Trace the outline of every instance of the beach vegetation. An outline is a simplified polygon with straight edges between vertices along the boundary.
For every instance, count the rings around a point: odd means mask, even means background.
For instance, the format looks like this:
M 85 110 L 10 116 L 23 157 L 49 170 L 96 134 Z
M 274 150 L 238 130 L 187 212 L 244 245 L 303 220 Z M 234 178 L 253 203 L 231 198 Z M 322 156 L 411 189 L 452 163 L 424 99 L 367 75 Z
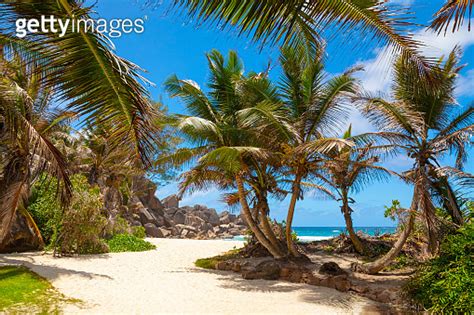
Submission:
M 44 175 L 33 187 L 33 191 L 29 207 L 28 208 L 31 212 L 34 219 L 38 224 L 40 230 L 44 232 L 48 246 L 56 253 L 61 254 L 85 254 L 102 253 L 107 252 L 107 247 L 105 243 L 101 238 L 101 234 L 107 224 L 106 218 L 102 215 L 103 201 L 98 187 L 90 186 L 85 176 L 78 174 L 71 176 L 71 182 L 74 189 L 73 195 L 70 204 L 66 208 L 62 207 L 56 195 L 57 185 L 55 181 Z
M 433 313 L 470 313 L 474 308 L 474 223 L 470 222 L 451 235 L 447 236 L 443 243 L 442 243 L 439 256 L 428 261 L 421 266 L 417 271 L 415 275 L 408 283 L 405 288 L 409 296 L 417 303 L 427 310 Z
M 427 249 L 432 256 L 437 256 L 443 232 L 451 228 L 445 228 L 447 222 L 436 215 L 438 205 L 451 216 L 451 223 L 458 227 L 464 224 L 464 219 L 458 194 L 452 187 L 466 188 L 472 186 L 472 175 L 463 171 L 463 165 L 467 158 L 468 139 L 472 135 L 474 116 L 474 106 L 469 106 L 461 111 L 454 96 L 454 92 L 457 75 L 463 66 L 459 65 L 459 50 L 456 46 L 446 58 L 439 60 L 436 67 L 437 78 L 432 83 L 437 89 L 418 89 L 417 84 L 421 79 L 412 68 L 399 60 L 395 65 L 395 73 L 392 96 L 393 100 L 386 100 L 379 97 L 365 96 L 361 98 L 363 111 L 370 121 L 379 127 L 384 138 L 388 140 L 387 145 L 395 147 L 414 160 L 413 168 L 403 173 L 405 180 L 415 186 L 411 206 L 406 212 L 410 213 L 403 226 L 402 236 L 399 243 L 385 257 L 358 270 L 376 274 L 389 261 L 398 255 L 415 224 L 415 217 L 424 224 L 423 230 L 427 241 Z M 455 156 L 455 166 L 443 166 L 441 160 L 444 156 L 451 154 Z
M 233 249 L 223 254 L 209 258 L 205 258 L 197 259 L 195 262 L 195 266 L 200 268 L 209 269 L 217 269 L 216 267 L 219 262 L 225 261 L 238 257 L 241 250 L 242 249 Z
M 117 234 L 110 239 L 106 241 L 109 248 L 110 252 L 114 253 L 121 252 L 138 252 L 152 250 L 156 249 L 156 246 L 145 240 L 144 239 L 131 234 Z
M 132 235 L 138 238 L 143 239 L 146 237 L 146 232 L 144 227 L 142 226 L 133 226 L 132 229 Z
M 366 134 L 353 136 L 351 133 L 351 125 L 344 134 L 342 139 L 353 142 L 353 146 L 336 147 L 323 154 L 323 167 L 319 174 L 324 181 L 335 193 L 337 200 L 341 202 L 341 211 L 344 216 L 347 231 L 356 251 L 360 254 L 366 254 L 367 249 L 365 248 L 354 229 L 351 215 L 353 211 L 351 205 L 356 202 L 349 194 L 363 190 L 364 186 L 375 181 L 385 180 L 394 173 L 379 165 L 378 163 L 382 154 L 386 154 L 390 147 L 382 147 L 371 144 L 367 145 L 366 138 L 372 135 Z

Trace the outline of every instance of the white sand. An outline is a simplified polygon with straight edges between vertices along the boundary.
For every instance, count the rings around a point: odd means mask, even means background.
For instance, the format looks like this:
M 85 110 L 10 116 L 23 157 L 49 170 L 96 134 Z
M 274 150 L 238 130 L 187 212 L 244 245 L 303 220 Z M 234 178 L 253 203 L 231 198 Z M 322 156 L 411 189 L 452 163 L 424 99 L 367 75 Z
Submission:
M 213 240 L 209 241 L 165 239 L 149 239 L 158 246 L 156 250 L 138 253 L 123 253 L 65 258 L 55 258 L 35 253 L 0 255 L 0 265 L 22 264 L 50 280 L 57 289 L 68 297 L 81 299 L 86 304 L 80 307 L 72 305 L 66 307 L 65 313 L 122 313 L 130 314 L 173 313 L 254 314 L 258 313 L 277 314 L 344 314 L 373 313 L 373 303 L 366 299 L 327 288 L 277 281 L 256 280 L 250 281 L 242 279 L 237 273 L 218 271 L 207 271 L 194 267 L 193 262 L 198 258 L 213 256 L 237 246 L 241 246 L 242 242 Z

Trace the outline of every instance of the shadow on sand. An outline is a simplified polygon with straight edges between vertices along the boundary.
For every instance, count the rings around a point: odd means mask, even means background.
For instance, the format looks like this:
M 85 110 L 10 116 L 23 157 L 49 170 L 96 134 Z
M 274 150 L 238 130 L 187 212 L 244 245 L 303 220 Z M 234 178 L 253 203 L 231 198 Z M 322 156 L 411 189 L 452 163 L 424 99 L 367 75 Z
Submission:
M 86 278 L 91 279 L 98 277 L 110 279 L 112 280 L 113 278 L 107 275 L 100 274 L 64 268 L 55 266 L 47 265 L 39 263 L 35 260 L 35 257 L 31 257 L 31 253 L 27 253 L 23 254 L 16 254 L 16 258 L 5 255 L 0 256 L 0 266 L 15 265 L 19 265 L 24 266 L 46 278 L 50 280 L 56 279 L 62 276 L 78 276 Z M 100 259 L 106 257 L 99 257 L 104 255 L 95 255 L 86 259 L 93 259 L 95 258 Z M 84 259 L 79 257 L 74 257 L 74 259 Z M 55 258 L 58 259 L 63 259 L 61 258 Z
M 349 312 L 353 311 L 354 303 L 363 301 L 366 305 L 363 307 L 367 314 L 389 314 L 391 310 L 387 306 L 367 299 L 364 299 L 354 294 L 348 293 L 342 293 L 336 290 L 320 286 L 313 286 L 304 284 L 287 282 L 279 280 L 247 280 L 242 278 L 240 274 L 229 271 L 212 270 L 197 268 L 188 268 L 181 271 L 193 273 L 195 272 L 202 273 L 214 274 L 220 282 L 219 286 L 226 289 L 250 292 L 261 292 L 265 293 L 284 292 L 291 292 L 295 291 L 299 293 L 299 300 L 303 302 L 340 308 L 345 309 Z

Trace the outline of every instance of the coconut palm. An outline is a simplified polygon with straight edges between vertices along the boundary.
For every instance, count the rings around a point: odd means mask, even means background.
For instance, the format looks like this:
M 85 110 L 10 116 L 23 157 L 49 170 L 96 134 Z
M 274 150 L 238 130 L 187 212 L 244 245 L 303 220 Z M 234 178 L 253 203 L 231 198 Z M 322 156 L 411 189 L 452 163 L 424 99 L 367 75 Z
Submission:
M 282 150 L 287 177 L 291 183 L 291 195 L 286 224 L 286 238 L 289 251 L 297 257 L 298 253 L 291 239 L 291 229 L 297 201 L 303 197 L 303 188 L 316 189 L 328 193 L 325 189 L 312 182 L 313 176 L 321 166 L 321 154 L 334 148 L 347 145 L 346 140 L 334 137 L 342 127 L 349 110 L 347 98 L 354 95 L 358 89 L 357 80 L 351 75 L 358 69 L 351 69 L 344 74 L 332 77 L 328 77 L 324 71 L 324 65 L 321 54 L 312 54 L 286 45 L 282 50 L 280 60 L 283 70 L 283 74 L 279 88 L 284 106 L 287 111 L 290 123 L 296 133 L 282 145 Z
M 472 30 L 471 29 L 471 22 L 472 8 L 474 5 L 474 1 L 470 0 L 447 0 L 444 6 L 435 14 L 435 18 L 431 24 L 431 28 L 432 28 L 439 33 L 443 31 L 443 29 L 446 34 L 451 23 L 453 23 L 452 28 L 452 32 L 459 30 L 463 24 L 466 17 L 468 20 L 468 31 Z
M 213 184 L 224 190 L 236 188 L 244 218 L 257 239 L 275 258 L 282 258 L 284 254 L 268 230 L 267 221 L 263 220 L 262 227 L 267 229 L 267 236 L 259 225 L 258 216 L 253 216 L 249 202 L 255 195 L 255 188 L 265 186 L 261 175 L 268 172 L 263 165 L 271 160 L 271 152 L 265 149 L 275 143 L 279 133 L 268 132 L 271 125 L 275 125 L 274 120 L 276 110 L 273 105 L 277 100 L 276 90 L 266 78 L 264 74 L 254 74 L 244 75 L 243 66 L 236 53 L 231 51 L 226 61 L 220 53 L 214 50 L 207 55 L 211 75 L 209 84 L 210 92 L 206 95 L 195 82 L 188 80 L 181 80 L 174 76 L 168 79 L 165 84 L 167 90 L 172 96 L 180 98 L 185 104 L 191 116 L 178 116 L 176 126 L 184 136 L 195 147 L 178 149 L 174 154 L 158 160 L 158 163 L 169 163 L 173 165 L 180 165 L 195 161 L 198 163 L 189 171 L 184 173 L 181 185 L 182 191 L 192 191 L 196 189 L 204 189 Z M 258 128 L 254 128 L 256 117 L 260 118 L 266 115 L 268 118 L 258 122 Z M 255 167 L 259 163 L 262 168 Z M 261 115 L 255 116 L 256 111 Z M 260 186 L 255 183 L 260 182 Z
M 459 64 L 459 49 L 455 48 L 445 60 L 440 59 L 436 67 L 436 80 L 431 83 L 436 88 L 429 90 L 421 88 L 420 78 L 412 68 L 401 62 L 395 63 L 395 73 L 392 91 L 392 100 L 387 100 L 380 98 L 365 98 L 364 113 L 373 123 L 384 131 L 391 132 L 401 140 L 398 145 L 413 161 L 413 167 L 403 175 L 414 185 L 414 195 L 411 209 L 422 214 L 424 219 L 427 233 L 429 250 L 434 255 L 437 251 L 439 240 L 437 219 L 435 213 L 436 203 L 446 206 L 454 221 L 461 225 L 462 215 L 451 184 L 468 182 L 472 175 L 463 172 L 463 164 L 467 158 L 467 147 L 474 132 L 474 109 L 472 105 L 462 109 L 457 103 L 454 97 L 454 92 L 457 75 L 462 68 Z M 454 167 L 442 166 L 442 158 L 453 152 L 456 158 Z M 439 196 L 438 201 L 432 196 Z
M 31 185 L 41 172 L 46 172 L 58 179 L 63 203 L 67 201 L 71 195 L 71 185 L 63 156 L 50 140 L 49 136 L 55 131 L 60 124 L 72 116 L 70 113 L 50 110 L 51 90 L 43 85 L 43 76 L 47 75 L 39 65 L 25 62 L 16 52 L 11 60 L 0 58 L 0 71 L 2 75 L 0 83 L 0 117 L 3 121 L 0 125 L 0 149 L 2 153 L 0 184 L 0 248 L 6 245 L 11 227 L 19 212 L 24 216 L 29 227 L 41 242 L 41 235 L 32 218 L 25 209 L 24 201 L 28 198 Z
M 381 146 L 366 145 L 365 141 L 361 141 L 366 135 L 351 136 L 351 127 L 345 132 L 343 139 L 350 141 L 353 144 L 342 147 L 336 148 L 324 154 L 324 160 L 322 169 L 320 171 L 320 177 L 322 182 L 327 184 L 335 193 L 341 203 L 341 212 L 343 213 L 348 233 L 356 251 L 361 254 L 365 254 L 365 249 L 361 241 L 354 230 L 351 215 L 353 211 L 351 204 L 355 202 L 350 193 L 355 193 L 374 181 L 387 179 L 391 172 L 385 168 L 376 164 L 380 161 L 380 151 L 386 151 L 392 149 L 392 146 Z

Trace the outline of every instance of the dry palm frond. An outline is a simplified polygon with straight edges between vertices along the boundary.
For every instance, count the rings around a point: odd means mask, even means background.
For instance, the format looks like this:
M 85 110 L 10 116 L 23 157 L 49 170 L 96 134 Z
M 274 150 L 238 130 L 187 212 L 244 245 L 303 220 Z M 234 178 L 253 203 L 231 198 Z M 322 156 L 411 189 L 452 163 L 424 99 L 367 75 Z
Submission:
M 472 30 L 471 29 L 471 21 L 472 9 L 474 5 L 474 1 L 470 0 L 447 0 L 445 5 L 435 14 L 435 18 L 431 24 L 431 28 L 432 28 L 439 33 L 443 32 L 447 32 L 450 25 L 452 22 L 452 33 L 460 29 L 464 22 L 464 20 L 467 16 L 468 22 L 468 31 Z

